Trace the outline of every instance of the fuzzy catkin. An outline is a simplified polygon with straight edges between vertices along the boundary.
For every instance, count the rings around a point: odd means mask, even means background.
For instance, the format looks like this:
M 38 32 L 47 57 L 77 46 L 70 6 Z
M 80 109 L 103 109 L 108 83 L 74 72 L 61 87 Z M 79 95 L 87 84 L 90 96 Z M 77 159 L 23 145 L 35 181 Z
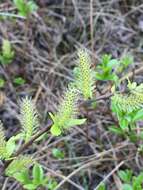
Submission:
M 120 111 L 127 112 L 131 112 L 136 110 L 142 107 L 143 107 L 143 95 L 139 93 L 134 94 L 125 95 L 119 94 L 115 94 L 112 98 L 112 103 L 113 103 L 117 106 Z
M 56 116 L 56 120 L 59 127 L 63 128 L 65 127 L 66 129 L 66 124 L 70 119 L 76 115 L 77 111 L 77 105 L 78 93 L 76 89 L 75 88 L 71 88 L 69 89 L 68 89 L 65 93 L 64 97 L 60 105 L 59 104 L 58 112 Z
M 25 134 L 25 141 L 28 141 L 32 136 L 36 129 L 38 125 L 38 115 L 37 111 L 33 102 L 30 98 L 26 97 L 27 98 L 23 98 L 20 104 L 20 109 L 21 107 L 20 112 L 21 110 L 20 119 L 20 120 L 23 130 Z
M 80 84 L 79 86 L 82 93 L 85 99 L 92 98 L 93 92 L 93 82 L 94 84 L 93 74 L 91 68 L 91 61 L 90 57 L 88 53 L 85 49 L 79 49 L 78 52 L 78 59 L 79 75 L 79 84 Z

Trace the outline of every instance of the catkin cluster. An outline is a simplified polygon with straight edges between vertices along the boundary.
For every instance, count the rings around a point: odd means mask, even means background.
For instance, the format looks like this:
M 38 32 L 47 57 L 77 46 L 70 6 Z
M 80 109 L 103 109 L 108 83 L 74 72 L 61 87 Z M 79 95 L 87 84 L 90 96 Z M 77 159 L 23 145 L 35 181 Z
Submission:
M 60 135 L 63 130 L 75 125 L 80 125 L 84 123 L 85 121 L 85 119 L 76 119 L 77 111 L 77 107 L 78 107 L 77 103 L 79 98 L 79 94 L 86 99 L 88 99 L 92 97 L 93 93 L 93 82 L 94 84 L 93 72 L 91 68 L 91 61 L 90 57 L 88 53 L 85 49 L 79 49 L 77 55 L 78 53 L 78 65 L 76 68 L 75 80 L 74 83 L 71 84 L 64 95 L 63 101 L 61 101 L 60 106 L 59 104 L 58 110 L 56 115 L 50 114 L 53 121 L 53 124 L 51 128 L 51 132 L 52 134 L 57 136 Z

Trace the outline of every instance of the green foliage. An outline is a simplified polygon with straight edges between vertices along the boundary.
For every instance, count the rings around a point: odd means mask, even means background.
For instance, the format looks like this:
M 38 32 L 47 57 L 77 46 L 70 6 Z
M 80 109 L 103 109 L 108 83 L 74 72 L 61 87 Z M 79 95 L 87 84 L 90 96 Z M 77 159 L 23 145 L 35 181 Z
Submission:
M 96 79 L 99 80 L 104 80 L 102 81 L 111 80 L 116 81 L 118 80 L 118 76 L 113 71 L 114 68 L 114 70 L 117 69 L 117 68 L 119 64 L 118 60 L 114 59 L 111 59 L 111 55 L 108 55 L 106 54 L 102 56 L 101 64 L 96 67 Z
M 44 175 L 44 171 L 41 165 L 37 163 L 35 163 L 32 169 L 32 176 L 29 174 L 31 173 L 29 169 L 27 167 L 26 169 L 21 171 L 16 175 L 15 176 L 16 180 L 20 182 L 23 185 L 24 189 L 29 190 L 35 190 L 39 187 L 52 187 L 47 189 L 50 190 L 55 190 L 53 189 L 57 186 L 57 182 L 55 180 Z
M 95 75 L 97 80 L 109 81 L 107 80 L 113 81 L 117 84 L 119 82 L 119 78 L 118 74 L 119 74 L 125 70 L 129 65 L 133 63 L 133 57 L 130 55 L 129 54 L 121 58 L 120 60 L 114 59 L 111 58 L 111 55 L 106 54 L 102 56 L 101 62 L 96 68 L 96 72 L 95 72 L 96 74 Z
M 5 159 L 9 159 L 10 157 L 13 153 L 15 149 L 15 142 L 17 138 L 16 136 L 11 137 L 7 142 L 5 139 L 5 135 L 3 130 L 3 126 L 0 120 L 0 159 L 4 160 Z
M 132 176 L 132 171 L 130 170 L 120 170 L 118 173 L 118 174 L 122 181 L 126 183 L 130 183 Z
M 56 158 L 61 159 L 65 158 L 63 157 L 65 156 L 63 151 L 62 151 L 58 148 L 53 148 L 52 151 L 52 155 Z
M 36 110 L 35 106 L 33 102 L 30 98 L 26 97 L 27 98 L 23 98 L 20 104 L 21 112 L 20 117 L 20 121 L 23 128 L 23 131 L 15 136 L 12 136 L 9 140 L 5 141 L 5 135 L 4 135 L 2 123 L 0 123 L 0 159 L 3 160 L 8 160 L 11 162 L 8 166 L 5 171 L 5 175 L 14 178 L 22 184 L 25 189 L 30 190 L 35 190 L 39 187 L 46 187 L 50 190 L 51 189 L 52 190 L 57 186 L 57 182 L 53 179 L 44 176 L 44 172 L 42 166 L 37 163 L 35 163 L 35 162 L 31 156 L 21 155 L 14 157 L 14 151 L 17 150 L 16 142 L 21 139 L 23 139 L 27 142 L 29 141 L 36 131 L 36 127 L 38 126 L 38 120 L 37 116 L 38 114 Z M 62 152 L 58 151 L 60 152 L 54 152 L 56 157 L 61 158 L 62 156 Z M 29 167 L 34 164 L 32 171 L 32 177 L 30 176 L 31 172 L 30 173 Z
M 55 190 L 56 186 L 58 185 L 57 181 L 52 178 L 50 178 L 49 177 L 48 182 L 47 186 L 46 186 L 48 190 Z
M 122 129 L 123 128 L 119 128 L 114 125 L 113 125 L 109 127 L 109 131 L 110 131 L 118 135 L 122 135 L 121 136 L 125 133 L 124 132 Z
M 116 115 L 118 119 L 121 130 L 115 128 L 114 132 L 119 133 L 121 134 L 122 132 L 125 136 L 124 130 L 125 131 L 126 129 L 127 133 L 126 135 L 129 136 L 130 140 L 133 141 L 137 141 L 138 139 L 142 139 L 142 135 L 137 135 L 134 130 L 137 126 L 138 121 L 142 120 L 143 118 L 143 106 L 142 108 L 143 100 L 143 94 L 142 96 L 143 88 L 143 84 L 137 85 L 134 81 L 132 84 L 129 80 L 127 85 L 128 89 L 128 93 L 122 94 L 119 92 L 114 92 L 114 94 L 111 99 L 111 105 L 112 113 L 113 111 Z M 113 132 L 113 128 L 114 127 L 110 128 Z
M 122 188 L 124 189 L 122 190 L 133 190 L 131 185 L 128 184 L 124 184 Z
M 122 189 L 125 190 L 142 190 L 143 188 L 142 184 L 143 180 L 143 172 L 141 172 L 138 176 L 134 176 L 131 170 L 127 170 L 123 171 L 125 170 L 120 170 L 118 173 L 119 176 L 122 181 Z
M 20 119 L 21 125 L 23 129 L 24 138 L 26 142 L 34 135 L 36 131 L 39 124 L 38 119 L 38 113 L 36 109 L 35 105 L 31 99 L 32 98 L 25 97 L 27 98 L 23 98 L 20 104 Z
M 25 84 L 26 81 L 21 77 L 16 77 L 15 79 L 14 77 L 13 83 L 17 85 L 21 85 Z
M 118 68 L 118 72 L 122 72 L 123 71 L 131 64 L 133 64 L 133 60 L 134 61 L 132 56 L 129 54 L 125 55 L 125 56 L 121 58 L 119 67 Z
M 50 115 L 53 121 L 53 124 L 51 128 L 51 133 L 55 136 L 59 136 L 65 128 L 66 129 L 67 129 L 75 125 L 80 125 L 84 123 L 85 121 L 85 119 L 77 119 L 75 118 L 77 113 L 77 107 L 78 93 L 76 89 L 74 88 L 69 88 L 65 93 L 63 100 L 62 100 L 60 105 L 59 105 L 57 114 L 55 115 L 54 116 L 51 112 Z
M 75 82 L 77 89 L 79 89 L 81 92 L 84 98 L 85 99 L 92 98 L 93 94 L 94 86 L 95 79 L 94 81 L 94 73 L 92 69 L 91 68 L 91 61 L 90 57 L 88 53 L 85 49 L 79 49 L 77 55 L 78 53 L 78 68 L 77 66 L 74 70 Z
M 26 17 L 30 14 L 34 12 L 38 9 L 38 7 L 35 3 L 34 1 L 19 0 L 13 0 L 13 1 L 15 5 L 18 10 L 19 15 Z
M 8 167 L 6 169 L 5 174 L 8 176 L 16 178 L 17 175 L 19 175 L 19 173 L 24 172 L 26 168 L 30 167 L 30 164 L 31 166 L 34 162 L 32 158 L 28 156 L 20 156 L 16 158 L 8 165 Z
M 0 78 L 0 88 L 3 88 L 5 84 L 5 80 L 2 78 Z
M 4 38 L 2 45 L 2 49 L 0 53 L 0 61 L 1 63 L 7 65 L 5 64 L 10 64 L 12 61 L 14 57 L 14 51 L 12 49 L 11 44 L 9 40 L 5 40 Z
M 106 187 L 104 183 L 103 183 L 99 186 L 98 190 L 106 190 Z

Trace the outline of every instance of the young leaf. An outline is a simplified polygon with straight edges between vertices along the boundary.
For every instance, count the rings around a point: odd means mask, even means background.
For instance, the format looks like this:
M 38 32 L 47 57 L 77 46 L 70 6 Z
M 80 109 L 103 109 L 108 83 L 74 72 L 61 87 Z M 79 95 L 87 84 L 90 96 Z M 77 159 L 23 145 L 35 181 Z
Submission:
M 120 170 L 118 173 L 118 174 L 122 181 L 127 182 L 125 183 L 129 183 L 131 181 L 132 173 L 130 170 L 124 170 L 126 171 Z
M 14 77 L 13 83 L 17 85 L 21 85 L 25 84 L 26 81 L 21 77 L 16 77 L 15 79 Z
M 14 3 L 19 12 L 19 15 L 26 17 L 33 12 L 35 12 L 36 11 L 38 7 L 35 3 L 34 1 L 30 1 L 26 2 L 25 0 L 13 0 Z
M 110 128 L 109 126 L 109 131 L 113 132 L 114 133 L 119 135 L 123 135 L 124 131 L 120 128 L 115 127 L 117 126 L 111 126 Z
M 42 181 L 44 177 L 44 173 L 43 169 L 41 165 L 36 163 L 33 168 L 32 172 L 33 176 L 33 183 L 36 184 L 40 184 Z
M 69 120 L 69 121 L 65 127 L 63 128 L 67 128 L 78 125 L 81 125 L 85 123 L 86 119 L 73 119 Z
M 13 153 L 14 151 L 16 146 L 15 141 L 13 138 L 11 138 L 7 141 L 6 146 L 6 150 L 9 158 Z
M 2 78 L 0 78 L 0 88 L 3 88 L 5 84 L 5 80 Z
M 26 190 L 36 190 L 37 186 L 33 184 L 27 184 L 23 186 Z
M 27 169 L 22 172 L 18 173 L 17 173 L 14 175 L 15 179 L 21 183 L 24 184 L 29 184 L 31 182 L 29 174 L 29 170 Z
M 57 136 L 61 135 L 62 131 L 61 130 L 58 126 L 54 124 L 53 126 L 52 124 L 52 126 L 50 130 L 50 131 L 53 136 Z
M 124 184 L 122 187 L 123 189 L 121 190 L 133 190 L 132 186 L 128 184 Z
M 12 177 L 16 177 L 14 176 L 18 174 L 16 173 L 20 173 L 22 172 L 26 170 L 24 169 L 27 169 L 30 165 L 34 163 L 34 161 L 31 157 L 25 156 L 20 156 L 18 157 L 12 161 L 6 169 L 5 172 L 6 175 Z
M 142 189 L 140 190 L 142 190 L 143 174 L 142 171 L 136 178 L 134 175 L 133 180 L 133 189 L 138 190 Z
M 62 159 L 64 158 L 64 152 L 57 148 L 53 148 L 52 151 L 52 153 L 55 158 Z
M 143 109 L 141 109 L 137 111 L 134 115 L 132 119 L 133 122 L 138 121 L 143 119 Z
M 106 190 L 106 188 L 104 183 L 102 183 L 97 190 Z

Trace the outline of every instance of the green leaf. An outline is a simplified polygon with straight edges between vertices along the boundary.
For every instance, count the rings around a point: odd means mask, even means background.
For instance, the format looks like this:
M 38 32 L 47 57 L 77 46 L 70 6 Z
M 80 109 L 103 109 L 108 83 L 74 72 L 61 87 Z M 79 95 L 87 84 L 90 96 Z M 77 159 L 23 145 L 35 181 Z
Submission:
M 24 0 L 15 0 L 13 1 L 15 5 L 19 12 L 19 15 L 26 17 L 27 16 L 31 13 L 36 11 L 38 7 L 35 3 L 34 1 L 28 1 L 28 2 Z
M 143 118 L 143 109 L 142 109 L 137 112 L 136 113 L 133 117 L 132 120 L 134 122 L 140 120 L 142 120 Z
M 13 0 L 14 3 L 19 10 L 23 10 L 22 9 L 24 5 L 24 1 L 22 0 Z
M 13 83 L 17 85 L 21 85 L 25 84 L 26 81 L 21 77 L 17 77 L 15 78 L 14 78 L 13 82 L 15 82 Z
M 133 177 L 133 187 L 135 190 L 140 190 L 143 180 L 143 173 L 140 173 L 137 177 Z M 137 188 L 138 186 L 138 189 Z
M 121 119 L 119 122 L 121 128 L 123 129 L 127 128 L 129 123 L 128 122 L 126 119 L 122 118 Z
M 6 145 L 7 155 L 8 153 L 9 157 L 13 154 L 14 151 L 16 146 L 15 141 L 13 138 L 11 138 L 7 141 Z
M 124 170 L 120 170 L 118 173 L 118 174 L 122 181 L 127 182 L 125 183 L 129 183 L 131 180 L 132 175 L 132 171 L 128 170 L 122 171 Z
M 64 152 L 57 148 L 53 148 L 52 151 L 52 153 L 54 157 L 59 159 L 63 159 L 65 155 L 64 156 Z
M 6 151 L 9 158 L 13 153 L 16 147 L 16 146 L 15 142 L 20 139 L 23 138 L 23 134 L 21 133 L 17 134 L 16 136 L 12 136 L 6 143 Z
M 33 157 L 28 156 L 25 156 L 21 155 L 22 156 L 19 156 L 12 161 L 8 166 L 5 171 L 5 174 L 10 177 L 13 177 L 15 174 L 20 173 L 24 171 L 31 166 L 34 162 L 35 161 L 31 158 Z
M 120 62 L 125 68 L 129 65 L 133 63 L 133 61 L 134 61 L 132 56 L 130 55 L 126 55 L 126 56 L 122 58 Z
M 27 7 L 28 6 L 31 13 L 36 11 L 38 8 L 38 7 L 34 1 L 30 1 L 27 3 Z
M 105 190 L 106 188 L 104 183 L 102 183 L 97 190 Z
M 56 181 L 57 180 L 55 180 L 51 178 L 51 180 L 49 177 L 48 184 L 46 186 L 48 190 L 54 190 L 58 184 Z
M 1 78 L 0 79 L 0 88 L 4 87 L 5 84 L 5 80 Z
M 119 65 L 119 63 L 117 59 L 113 59 L 109 61 L 107 67 L 111 69 L 115 66 Z
M 30 182 L 29 176 L 29 172 L 26 168 L 26 170 L 19 173 L 14 174 L 14 176 L 13 177 L 18 181 L 23 184 L 29 184 Z
M 66 123 L 66 127 L 64 128 L 73 127 L 71 126 L 81 125 L 85 123 L 86 119 L 85 118 L 83 119 L 72 119 L 67 122 L 69 123 Z
M 32 172 L 33 176 L 33 183 L 36 184 L 41 184 L 42 181 L 44 177 L 44 173 L 43 169 L 41 165 L 36 163 L 33 168 Z
M 132 186 L 128 184 L 124 184 L 122 187 L 123 189 L 121 190 L 133 190 Z
M 52 125 L 51 130 L 50 128 L 51 134 L 54 136 L 58 136 L 62 134 L 60 133 L 62 133 L 60 129 L 57 125 L 53 124 L 55 125 Z
M 36 190 L 37 188 L 37 186 L 33 184 L 27 184 L 23 186 L 25 189 L 30 190 Z
M 123 132 L 121 128 L 118 127 L 117 129 L 117 127 L 113 125 L 114 126 L 109 127 L 109 131 L 113 132 L 114 133 L 119 135 L 123 135 L 124 132 Z

